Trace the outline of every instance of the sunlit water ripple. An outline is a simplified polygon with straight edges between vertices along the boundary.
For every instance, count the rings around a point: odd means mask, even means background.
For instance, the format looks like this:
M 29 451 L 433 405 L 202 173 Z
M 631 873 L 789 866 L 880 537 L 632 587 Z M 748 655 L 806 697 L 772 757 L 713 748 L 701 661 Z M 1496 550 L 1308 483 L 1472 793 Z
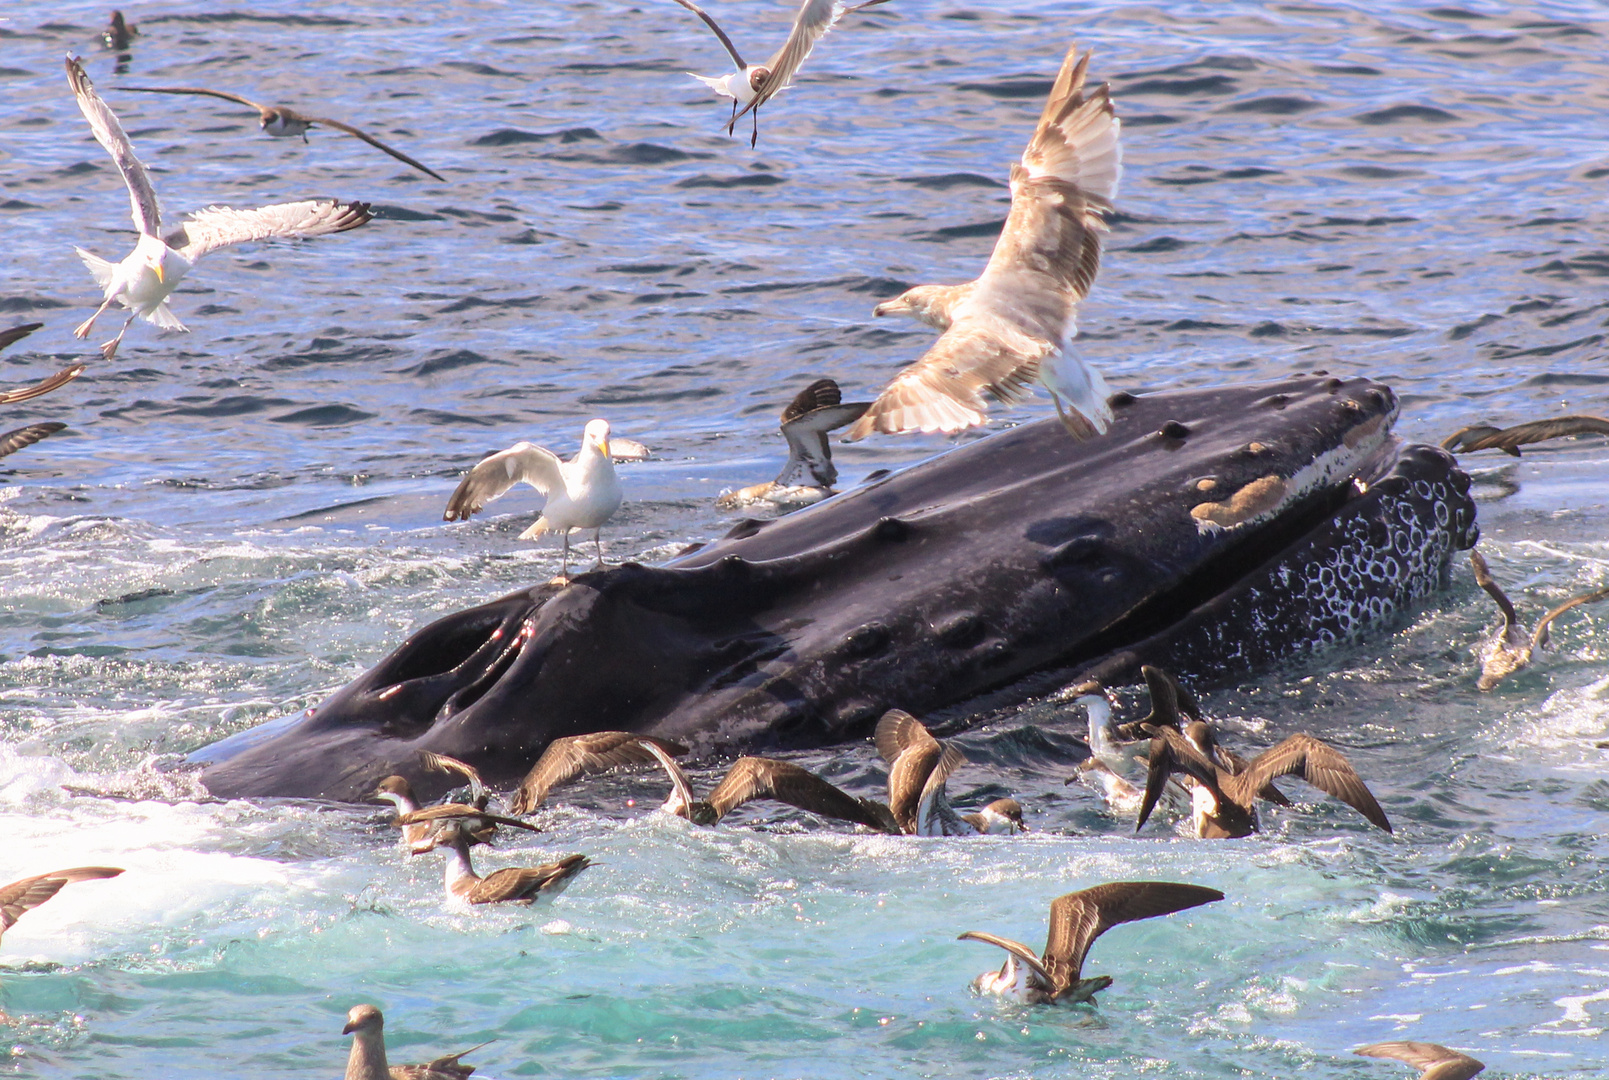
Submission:
M 775 472 L 777 409 L 805 379 L 831 374 L 860 396 L 925 347 L 926 331 L 870 319 L 871 305 L 907 284 L 975 275 L 1008 204 L 1004 181 L 1069 39 L 1093 45 L 1125 120 L 1126 177 L 1099 286 L 1081 314 L 1083 352 L 1127 391 L 1263 380 L 1318 368 L 1388 380 L 1403 398 L 1402 434 L 1431 441 L 1466 423 L 1605 409 L 1609 21 L 1595 4 L 1419 6 L 1383 15 L 1366 3 L 1145 4 L 896 0 L 834 33 L 792 90 L 764 111 L 758 152 L 719 130 L 726 110 L 681 72 L 721 70 L 720 48 L 686 11 L 661 2 L 383 6 L 267 0 L 229 15 L 133 8 L 143 31 L 123 72 L 93 44 L 105 7 L 21 0 L 0 21 L 1 316 L 47 327 L 0 358 L 0 383 L 23 383 L 86 353 L 68 334 L 96 301 L 72 244 L 118 258 L 130 242 L 124 190 L 66 91 L 60 57 L 79 51 L 154 172 L 168 212 L 325 194 L 373 201 L 378 220 L 346 236 L 218 253 L 187 278 L 174 303 L 189 336 L 132 329 L 120 357 L 53 395 L 7 409 L 8 424 L 63 418 L 71 429 L 0 463 L 0 878 L 102 861 L 129 868 L 120 880 L 72 886 L 5 935 L 0 990 L 15 1075 L 104 1077 L 335 1076 L 348 1006 L 382 1005 L 395 1062 L 495 1040 L 471 1059 L 492 1076 L 1381 1077 L 1407 1072 L 1347 1053 L 1362 1042 L 1418 1037 L 1466 1048 L 1504 1077 L 1596 1076 L 1609 1070 L 1609 886 L 1606 853 L 1609 612 L 1572 613 L 1537 666 L 1488 696 L 1473 692 L 1474 653 L 1494 614 L 1460 564 L 1453 589 L 1366 641 L 1205 698 L 1245 749 L 1309 728 L 1343 744 L 1399 828 L 1390 838 L 1308 789 L 1255 840 L 1203 845 L 1154 826 L 1135 839 L 1068 776 L 1082 717 L 1054 701 L 1027 704 L 959 736 L 973 762 L 951 787 L 963 805 L 1010 792 L 1028 805 L 1031 836 L 944 842 L 847 834 L 759 809 L 760 827 L 702 831 L 656 813 L 658 780 L 607 777 L 537 815 L 546 832 L 485 857 L 493 866 L 581 850 L 597 864 L 551 906 L 467 913 L 444 906 L 436 858 L 405 859 L 381 811 L 198 801 L 176 763 L 195 746 L 317 702 L 427 620 L 551 574 L 554 548 L 516 542 L 535 501 L 520 495 L 467 526 L 439 521 L 455 476 L 482 453 L 523 437 L 568 449 L 594 414 L 657 449 L 655 461 L 623 469 L 629 503 L 606 536 L 611 558 L 655 559 L 727 528 L 711 496 Z M 1608 449 L 1587 442 L 1472 458 L 1488 557 L 1528 613 L 1609 578 Z M 983 928 L 1038 943 L 1053 895 L 1119 876 L 1183 879 L 1223 888 L 1226 902 L 1111 933 L 1089 965 L 1117 979 L 1097 1008 L 1030 1009 L 973 997 L 967 982 L 999 957 L 954 935 Z M 451 178 L 439 185 L 342 136 L 272 141 L 223 103 L 118 93 L 134 84 L 215 86 L 360 122 Z M 837 451 L 846 483 L 944 447 L 941 441 L 876 439 Z M 751 51 L 780 35 L 789 5 L 709 1 Z M 802 756 L 862 795 L 880 790 L 876 754 L 866 745 Z

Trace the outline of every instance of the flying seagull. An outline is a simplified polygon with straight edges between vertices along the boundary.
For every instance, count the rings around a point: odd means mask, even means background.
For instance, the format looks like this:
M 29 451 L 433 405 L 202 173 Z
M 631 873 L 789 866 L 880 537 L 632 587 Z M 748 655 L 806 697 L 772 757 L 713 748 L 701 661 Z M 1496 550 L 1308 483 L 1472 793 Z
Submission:
M 447 820 L 436 832 L 429 848 L 443 847 L 447 849 L 445 885 L 449 898 L 458 898 L 474 905 L 509 902 L 529 905 L 539 898 L 556 896 L 565 889 L 574 877 L 589 866 L 590 862 L 584 855 L 572 854 L 554 862 L 535 867 L 508 867 L 496 870 L 482 878 L 474 869 L 470 857 L 471 827 L 464 822 Z
M 841 403 L 841 390 L 833 379 L 824 378 L 810 384 L 791 401 L 781 415 L 781 432 L 789 447 L 788 460 L 775 480 L 722 495 L 716 502 L 721 509 L 734 509 L 761 502 L 790 507 L 808 505 L 828 497 L 837 478 L 837 471 L 832 462 L 827 433 L 855 421 L 871 406 L 869 402 Z
M 1001 401 L 1015 401 L 1036 381 L 1050 392 L 1065 427 L 1077 439 L 1104 432 L 1112 417 L 1106 384 L 1100 373 L 1070 353 L 1078 303 L 1088 295 L 1098 271 L 1105 223 L 1121 174 L 1120 126 L 1106 84 L 1084 93 L 1089 52 L 1078 58 L 1075 46 L 1068 51 L 1031 140 L 1010 173 L 1012 207 L 985 271 L 975 281 L 957 285 L 916 287 L 876 308 L 874 314 L 906 313 L 943 332 L 923 356 L 900 372 L 847 434 L 846 442 L 874 433 L 957 432 L 986 422 L 986 393 Z
M 976 930 L 960 934 L 958 940 L 975 940 L 1001 947 L 1009 954 L 1001 970 L 982 973 L 972 984 L 977 991 L 1020 998 L 1030 1004 L 1051 1004 L 1064 1001 L 1094 1003 L 1094 995 L 1112 984 L 1111 976 L 1082 978 L 1082 966 L 1092 945 L 1103 933 L 1118 924 L 1161 916 L 1223 899 L 1225 894 L 1215 889 L 1183 883 L 1129 881 L 1108 883 L 1058 897 L 1051 902 L 1047 942 L 1042 956 L 1016 940 Z
M 1484 1070 L 1485 1064 L 1471 1057 L 1437 1044 L 1409 1041 L 1393 1041 L 1363 1047 L 1354 1051 L 1355 1055 L 1401 1061 L 1420 1071 L 1420 1080 L 1469 1080 Z
M 1609 435 L 1609 419 L 1587 415 L 1571 415 L 1530 422 L 1503 429 L 1482 425 L 1463 428 L 1443 440 L 1441 447 L 1456 453 L 1467 453 L 1490 448 L 1499 449 L 1514 457 L 1521 457 L 1519 445 L 1584 434 Z
M 1192 793 L 1194 830 L 1199 839 L 1244 837 L 1259 828 L 1255 805 L 1274 778 L 1293 775 L 1348 804 L 1383 831 L 1392 832 L 1391 824 L 1371 792 L 1343 754 L 1328 744 L 1307 733 L 1294 734 L 1248 762 L 1237 772 L 1221 763 L 1212 729 L 1205 722 L 1193 721 L 1182 732 L 1166 727 L 1154 727 L 1150 748 L 1147 784 L 1135 831 L 1144 826 L 1170 775 L 1178 773 Z
M 510 805 L 514 814 L 530 813 L 542 805 L 551 789 L 567 782 L 580 774 L 600 772 L 626 764 L 653 764 L 658 760 L 648 746 L 653 745 L 667 755 L 687 754 L 687 747 L 668 741 L 624 731 L 603 731 L 554 739 L 522 781 Z
M 484 1043 L 459 1053 L 441 1057 L 425 1064 L 388 1066 L 384 1041 L 382 1012 L 374 1005 L 363 1004 L 350 1008 L 343 1032 L 354 1036 L 343 1080 L 463 1080 L 475 1072 L 474 1067 L 461 1064 L 460 1059 L 489 1044 Z
M 569 534 L 572 529 L 593 529 L 597 548 L 597 566 L 602 567 L 601 528 L 619 508 L 624 497 L 613 466 L 613 458 L 638 459 L 648 456 L 646 448 L 630 440 L 617 439 L 612 448 L 608 422 L 596 418 L 585 425 L 580 451 L 566 463 L 547 449 L 525 441 L 488 456 L 469 470 L 451 496 L 444 513 L 444 521 L 465 520 L 521 482 L 534 487 L 546 498 L 541 517 L 518 538 L 533 539 L 548 531 L 559 531 L 564 539 L 561 579 L 568 580 Z
M 1580 605 L 1601 601 L 1609 597 L 1609 586 L 1573 597 L 1549 611 L 1540 619 L 1534 631 L 1528 637 L 1519 622 L 1512 601 L 1492 577 L 1484 557 L 1477 550 L 1471 550 L 1471 561 L 1477 583 L 1492 597 L 1502 612 L 1504 623 L 1502 628 L 1483 649 L 1481 674 L 1476 687 L 1482 691 L 1490 691 L 1505 678 L 1529 664 L 1534 650 L 1547 646 L 1551 625 L 1557 617 Z
M 877 751 L 889 765 L 889 805 L 901 831 L 911 835 L 932 836 L 980 834 L 1008 834 L 1026 830 L 1020 805 L 1013 799 L 997 799 L 975 814 L 960 815 L 949 804 L 946 787 L 949 776 L 967 760 L 955 746 L 936 740 L 921 722 L 904 710 L 892 709 L 879 719 L 873 734 Z
M 69 55 L 65 62 L 68 80 L 96 138 L 115 161 L 129 190 L 134 223 L 141 234 L 134 250 L 119 263 L 110 263 L 80 248 L 76 250 L 104 292 L 104 301 L 93 315 L 73 332 L 80 338 L 87 337 L 96 321 L 114 302 L 132 311 L 116 338 L 100 346 L 106 359 L 113 357 L 124 334 L 137 315 L 164 329 L 186 330 L 168 307 L 168 299 L 197 260 L 210 252 L 229 245 L 276 237 L 308 237 L 354 229 L 371 220 L 368 204 L 320 198 L 244 211 L 214 206 L 195 213 L 178 229 L 162 237 L 160 209 L 152 183 L 115 114 L 100 98 L 77 60 Z
M 261 130 L 272 136 L 281 137 L 300 137 L 307 143 L 306 133 L 312 126 L 322 126 L 347 133 L 439 181 L 446 182 L 445 178 L 413 158 L 371 136 L 358 128 L 338 120 L 304 114 L 284 106 L 265 106 L 239 95 L 210 89 L 178 87 L 174 88 L 120 87 L 119 89 L 134 92 L 208 96 L 240 104 L 258 112 Z
M 728 36 L 711 16 L 690 0 L 675 0 L 682 6 L 697 15 L 717 36 L 738 70 L 722 77 L 707 77 L 688 72 L 719 95 L 733 98 L 733 110 L 728 129 L 730 136 L 740 116 L 754 112 L 751 148 L 756 145 L 758 108 L 778 92 L 789 87 L 793 77 L 808 57 L 819 39 L 832 29 L 844 14 L 887 2 L 883 0 L 870 0 L 849 6 L 839 0 L 803 0 L 786 41 L 763 66 L 745 63 Z
M 22 915 L 52 898 L 67 884 L 90 880 L 113 878 L 125 872 L 121 868 L 90 866 L 60 870 L 25 878 L 0 887 L 0 937 L 12 927 Z

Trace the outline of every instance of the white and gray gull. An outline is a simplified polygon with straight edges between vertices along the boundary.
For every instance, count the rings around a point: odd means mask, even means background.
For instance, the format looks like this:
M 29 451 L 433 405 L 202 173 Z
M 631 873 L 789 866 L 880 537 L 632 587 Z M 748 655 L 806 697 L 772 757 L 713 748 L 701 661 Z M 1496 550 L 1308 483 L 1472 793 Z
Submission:
M 1089 52 L 1078 58 L 1075 47 L 1068 52 L 1045 105 L 1037 129 L 1010 175 L 1012 207 L 986 268 L 975 281 L 954 285 L 922 285 L 876 307 L 874 314 L 905 313 L 943 332 L 926 353 L 898 374 L 845 437 L 849 442 L 873 433 L 957 432 L 987 421 L 985 393 L 1001 401 L 1015 401 L 1036 381 L 1051 393 L 1066 429 L 1078 439 L 1104 432 L 1112 417 L 1106 383 L 1098 371 L 1070 353 L 1078 305 L 1091 290 L 1100 262 L 1105 213 L 1111 211 L 1121 172 L 1121 129 L 1106 84 L 1084 93 Z
M 597 565 L 602 566 L 601 528 L 621 506 L 623 493 L 613 466 L 614 458 L 639 459 L 649 456 L 646 448 L 630 440 L 616 439 L 612 445 L 608 422 L 594 418 L 584 429 L 581 449 L 570 461 L 563 461 L 548 449 L 523 440 L 507 449 L 487 456 L 467 472 L 449 499 L 443 520 L 465 520 L 521 482 L 536 488 L 545 498 L 542 516 L 520 535 L 520 539 L 533 539 L 548 531 L 558 531 L 563 537 L 561 580 L 568 580 L 569 534 L 572 529 L 592 529 L 597 547 Z
M 103 301 L 94 314 L 73 332 L 80 338 L 87 337 L 99 317 L 116 302 L 132 312 L 115 338 L 101 345 L 103 355 L 110 360 L 135 317 L 143 318 L 164 329 L 186 330 L 168 307 L 168 299 L 197 260 L 216 249 L 239 243 L 277 237 L 308 237 L 355 229 L 371 219 L 367 203 L 343 203 L 333 199 L 316 199 L 246 210 L 211 206 L 192 215 L 181 227 L 163 236 L 159 203 L 147 171 L 138 158 L 116 115 L 101 99 L 77 60 L 69 55 L 65 62 L 68 80 L 98 142 L 113 158 L 130 193 L 133 221 L 141 235 L 133 251 L 119 263 L 108 262 L 80 248 L 76 250 L 103 291 Z
M 751 148 L 757 143 L 758 108 L 781 90 L 790 87 L 792 79 L 812 51 L 817 41 L 833 28 L 844 14 L 883 3 L 888 0 L 869 0 L 848 6 L 840 0 L 802 0 L 786 42 L 763 64 L 755 65 L 745 62 L 726 33 L 710 15 L 690 0 L 675 0 L 682 6 L 697 15 L 717 37 L 738 69 L 722 77 L 707 77 L 688 72 L 719 95 L 733 98 L 733 111 L 728 127 L 729 136 L 742 115 L 753 113 Z

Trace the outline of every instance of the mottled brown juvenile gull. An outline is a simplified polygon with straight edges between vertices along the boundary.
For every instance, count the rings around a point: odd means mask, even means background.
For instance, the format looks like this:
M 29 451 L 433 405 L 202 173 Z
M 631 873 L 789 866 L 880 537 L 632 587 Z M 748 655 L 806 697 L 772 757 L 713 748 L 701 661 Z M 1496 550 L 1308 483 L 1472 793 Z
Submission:
M 969 283 L 945 286 L 920 285 L 877 307 L 875 314 L 906 313 L 943 331 L 925 355 L 900 372 L 847 434 L 846 442 L 876 433 L 957 432 L 987 421 L 985 393 L 1001 401 L 1015 401 L 1036 381 L 1050 392 L 1067 431 L 1081 439 L 1104 431 L 1111 418 L 1107 386 L 1098 371 L 1070 353 L 1079 302 L 1088 295 L 1098 271 L 1105 224 L 1102 215 L 1111 210 L 1121 172 L 1120 126 L 1106 84 L 1084 94 L 1089 52 L 1078 58 L 1075 45 L 1063 61 L 1034 135 L 1010 174 L 1012 208 L 983 275 Z
M 1493 689 L 1505 678 L 1529 664 L 1534 651 L 1548 644 L 1551 624 L 1556 618 L 1578 606 L 1609 599 L 1609 586 L 1573 597 L 1547 612 L 1539 621 L 1534 631 L 1527 635 L 1508 596 L 1492 577 L 1484 557 L 1477 550 L 1471 550 L 1470 557 L 1476 581 L 1496 602 L 1503 616 L 1503 626 L 1482 649 L 1482 671 L 1476 687 L 1483 692 Z
M 525 441 L 488 456 L 469 470 L 453 493 L 444 512 L 444 521 L 465 520 L 521 482 L 532 486 L 545 497 L 542 514 L 519 538 L 533 539 L 548 531 L 560 531 L 563 541 L 562 579 L 568 580 L 569 534 L 572 529 L 593 529 L 597 548 L 597 565 L 602 566 L 601 528 L 619 508 L 624 496 L 613 466 L 613 459 L 647 457 L 646 448 L 628 440 L 616 440 L 612 448 L 608 422 L 594 418 L 584 429 L 581 450 L 566 463 L 548 449 Z
M 388 1066 L 383 1033 L 383 1016 L 377 1007 L 363 1003 L 350 1009 L 343 1032 L 354 1036 L 345 1073 L 345 1080 L 463 1080 L 475 1072 L 474 1067 L 461 1064 L 461 1058 L 489 1044 L 483 1043 L 462 1052 L 441 1057 L 424 1064 Z
M 855 421 L 871 406 L 869 402 L 842 403 L 840 389 L 834 379 L 824 378 L 810 384 L 791 401 L 781 415 L 781 432 L 789 447 L 789 456 L 782 470 L 773 481 L 748 487 L 722 495 L 716 502 L 721 509 L 733 509 L 764 502 L 786 507 L 810 505 L 828 496 L 837 478 L 826 433 Z
M 25 878 L 0 887 L 0 938 L 15 924 L 22 915 L 52 898 L 67 884 L 91 880 L 113 878 L 125 872 L 120 868 L 97 866 L 85 866 L 55 871 Z
M 134 92 L 186 95 L 207 96 L 240 104 L 258 112 L 261 130 L 272 136 L 281 137 L 300 137 L 307 143 L 306 131 L 315 126 L 322 126 L 347 133 L 439 181 L 445 182 L 445 178 L 413 158 L 384 143 L 356 127 L 334 119 L 304 114 L 285 106 L 265 106 L 239 95 L 210 89 L 181 87 L 156 88 L 152 87 L 120 87 L 119 89 Z
M 1401 1061 L 1420 1071 L 1420 1080 L 1469 1080 L 1484 1070 L 1483 1063 L 1467 1055 L 1437 1044 L 1411 1041 L 1392 1041 L 1363 1047 L 1354 1051 L 1356 1055 Z
M 1094 995 L 1112 984 L 1111 976 L 1082 979 L 1082 965 L 1094 941 L 1115 925 L 1169 914 L 1225 898 L 1223 892 L 1182 882 L 1112 882 L 1058 897 L 1051 903 L 1046 946 L 1042 955 L 1016 940 L 974 930 L 959 935 L 959 940 L 976 940 L 1002 948 L 1009 954 L 1001 970 L 982 973 L 972 985 L 979 992 L 1016 997 L 1030 1004 L 1051 1004 L 1059 1002 L 1094 1002 Z
M 728 128 L 729 136 L 742 115 L 754 112 L 751 148 L 757 143 L 757 109 L 778 92 L 789 87 L 793 77 L 808 57 L 819 39 L 832 29 L 844 14 L 883 3 L 888 0 L 869 0 L 848 6 L 840 0 L 803 0 L 787 39 L 764 65 L 750 65 L 744 61 L 729 37 L 712 17 L 691 0 L 675 0 L 682 6 L 697 15 L 718 38 L 737 68 L 736 72 L 720 77 L 707 77 L 688 72 L 719 95 L 733 98 L 733 112 Z
M 147 171 L 139 161 L 116 115 L 101 99 L 76 59 L 69 56 L 65 62 L 68 80 L 98 142 L 114 159 L 129 190 L 134 223 L 141 234 L 134 250 L 119 263 L 110 263 L 80 248 L 76 250 L 105 294 L 98 310 L 73 332 L 79 338 L 87 337 L 97 319 L 115 302 L 132 311 L 116 338 L 101 345 L 103 355 L 110 360 L 132 321 L 139 316 L 164 329 L 186 330 L 169 308 L 167 300 L 197 260 L 210 252 L 229 245 L 276 237 L 309 237 L 353 229 L 370 221 L 368 204 L 319 198 L 249 210 L 213 206 L 195 213 L 179 228 L 163 237 L 159 203 Z

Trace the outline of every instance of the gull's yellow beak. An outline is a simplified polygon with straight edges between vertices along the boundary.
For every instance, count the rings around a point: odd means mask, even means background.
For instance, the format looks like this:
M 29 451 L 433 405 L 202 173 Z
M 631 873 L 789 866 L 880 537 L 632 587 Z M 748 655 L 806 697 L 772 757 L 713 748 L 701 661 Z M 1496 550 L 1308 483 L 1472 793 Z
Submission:
M 605 457 L 611 457 L 608 438 L 603 438 L 599 444 L 602 452 Z
M 154 270 L 159 282 L 165 285 L 165 278 L 164 269 L 161 261 L 157 261 L 154 266 Z

